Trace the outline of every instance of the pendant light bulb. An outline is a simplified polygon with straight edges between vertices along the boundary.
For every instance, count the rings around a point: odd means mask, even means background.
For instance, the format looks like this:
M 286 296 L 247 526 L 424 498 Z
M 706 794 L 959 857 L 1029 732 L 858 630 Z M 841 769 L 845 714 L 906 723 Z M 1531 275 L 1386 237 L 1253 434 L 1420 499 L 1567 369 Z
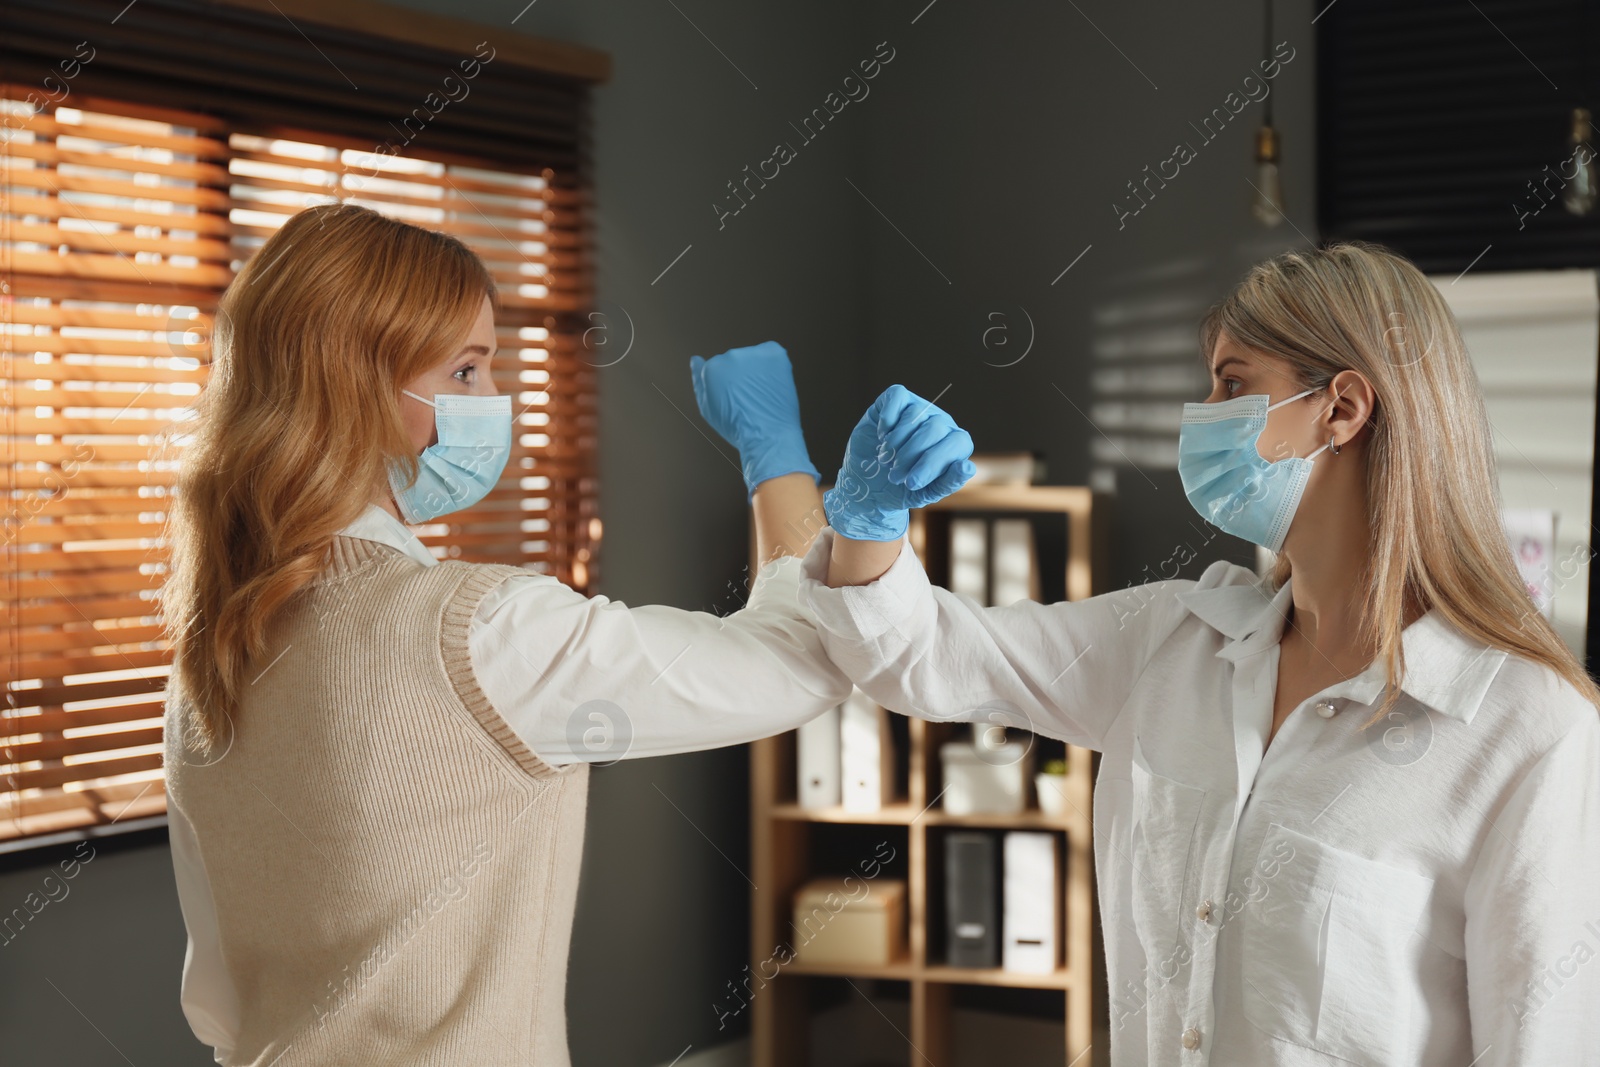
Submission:
M 1252 213 L 1261 224 L 1268 227 L 1275 227 L 1284 220 L 1282 183 L 1279 171 L 1277 135 L 1270 124 L 1261 127 L 1257 134 L 1255 197 L 1252 207 Z
M 1563 207 L 1573 216 L 1587 216 L 1600 200 L 1600 161 L 1596 161 L 1595 147 L 1589 142 L 1590 124 L 1590 112 L 1580 107 L 1573 110 L 1572 130 L 1568 141 L 1570 165 L 1576 169 L 1562 189 L 1560 194 Z M 1563 167 L 1563 178 L 1567 168 Z

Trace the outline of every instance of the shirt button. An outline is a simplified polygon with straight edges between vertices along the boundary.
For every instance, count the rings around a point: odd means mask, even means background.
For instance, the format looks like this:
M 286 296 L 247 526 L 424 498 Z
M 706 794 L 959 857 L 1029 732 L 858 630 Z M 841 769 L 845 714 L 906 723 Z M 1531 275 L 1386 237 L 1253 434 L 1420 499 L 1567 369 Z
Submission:
M 1324 718 L 1331 718 L 1338 710 L 1336 705 L 1330 701 L 1325 700 L 1318 703 L 1315 707 L 1317 714 Z
M 1185 1030 L 1182 1036 L 1182 1043 L 1185 1049 L 1192 1050 L 1198 1049 L 1201 1043 L 1201 1032 L 1196 1028 L 1191 1027 Z
M 1212 914 L 1212 903 L 1208 900 L 1202 902 L 1196 909 L 1197 918 L 1204 922 L 1209 922 Z

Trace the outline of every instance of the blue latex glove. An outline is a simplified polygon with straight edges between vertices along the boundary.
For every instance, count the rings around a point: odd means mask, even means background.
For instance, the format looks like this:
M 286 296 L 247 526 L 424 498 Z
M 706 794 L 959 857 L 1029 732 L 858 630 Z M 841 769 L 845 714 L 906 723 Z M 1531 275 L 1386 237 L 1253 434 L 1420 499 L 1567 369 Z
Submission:
M 974 446 L 969 434 L 958 427 L 948 414 L 898 384 L 880 395 L 853 430 L 835 486 L 824 494 L 824 508 L 831 526 L 842 536 L 855 540 L 890 541 L 904 536 L 909 524 L 909 510 L 930 504 L 956 491 L 977 471 L 969 458 Z
M 741 454 L 741 468 L 749 496 L 762 481 L 790 473 L 804 472 L 820 483 L 820 474 L 810 460 L 801 428 L 799 404 L 790 363 L 784 347 L 773 341 L 731 349 L 708 360 L 692 355 L 690 365 L 696 402 L 704 419 Z

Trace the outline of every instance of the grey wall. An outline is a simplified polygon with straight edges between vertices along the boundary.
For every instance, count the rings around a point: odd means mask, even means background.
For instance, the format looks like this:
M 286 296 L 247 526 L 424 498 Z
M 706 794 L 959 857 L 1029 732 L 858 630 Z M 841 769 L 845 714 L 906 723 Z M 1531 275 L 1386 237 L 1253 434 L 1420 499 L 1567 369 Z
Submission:
M 1175 441 L 1176 403 L 1198 397 L 1192 329 L 1200 311 L 1250 262 L 1301 237 L 1288 225 L 1265 234 L 1247 216 L 1251 142 L 1260 107 L 1253 103 L 1123 230 L 1109 205 L 1249 73 L 1259 58 L 1259 9 L 1254 3 L 1127 5 L 904 3 L 869 7 L 833 2 L 751 8 L 722 0 L 538 0 L 516 28 L 609 50 L 616 74 L 595 96 L 599 287 L 618 344 L 620 307 L 636 326 L 630 355 L 602 372 L 603 592 L 622 601 L 727 610 L 747 553 L 744 496 L 729 447 L 703 437 L 687 379 L 686 357 L 775 337 L 794 357 L 814 461 L 831 477 L 850 426 L 875 393 L 895 380 L 941 401 L 987 450 L 1042 448 L 1055 482 L 1117 485 L 1116 584 L 1167 558 L 1192 517 L 1164 457 Z M 577 1067 L 652 1065 L 724 1040 L 711 1005 L 744 965 L 748 925 L 747 754 L 741 749 L 621 764 L 596 771 L 568 1000 Z M 0 952 L 0 1026 L 8 1063 L 209 1063 L 188 1032 L 175 1001 L 184 940 L 164 844 L 101 856 L 76 879 L 73 895 Z M 1299 54 L 1275 82 L 1292 220 L 1311 237 L 1311 15 L 1299 4 L 1279 16 Z M 896 56 L 814 143 L 801 146 L 791 128 L 884 40 Z M 712 206 L 745 164 L 757 165 L 781 139 L 797 145 L 799 157 L 720 230 Z M 410 4 L 505 27 L 527 0 L 407 0 Z M 0 906 L 19 902 L 45 872 L 27 867 L 0 875 Z M 1024 313 L 1036 323 L 1033 350 L 1009 368 L 1027 337 Z M 1056 284 L 1050 284 L 1087 244 L 1094 247 Z
M 185 951 L 185 936 L 162 830 L 116 840 L 45 849 L 31 855 L 0 857 L 0 914 L 9 916 L 19 907 L 32 916 L 0 948 L 0 1062 L 11 1065 L 193 1065 L 213 1064 L 208 1048 L 195 1041 L 178 1007 L 179 978 Z M 58 865 L 76 856 L 78 867 Z
M 1276 41 L 1290 41 L 1297 54 L 1268 85 L 1282 136 L 1289 222 L 1267 231 L 1249 215 L 1255 134 L 1262 104 L 1247 103 L 1208 145 L 1192 128 L 1259 66 L 1262 46 L 1261 4 L 1250 0 L 1205 4 L 964 4 L 941 0 L 911 23 L 922 2 L 864 8 L 873 39 L 891 38 L 901 54 L 877 95 L 857 181 L 883 212 L 867 219 L 870 307 L 867 376 L 873 390 L 894 380 L 929 398 L 948 388 L 941 403 L 986 451 L 1041 449 L 1054 483 L 1116 486 L 1113 583 L 1149 580 L 1183 539 L 1204 546 L 1174 470 L 1178 405 L 1208 392 L 1195 344 L 1198 318 L 1252 262 L 1314 237 L 1312 88 L 1315 62 L 1308 4 L 1278 2 Z M 1197 155 L 1136 215 L 1119 222 L 1113 202 L 1131 203 L 1126 184 L 1156 169 L 1180 140 L 1193 143 Z M 1219 535 L 1206 549 L 1252 561 L 1247 545 Z M 1033 321 L 1033 348 L 1016 365 L 1029 336 L 1028 317 Z

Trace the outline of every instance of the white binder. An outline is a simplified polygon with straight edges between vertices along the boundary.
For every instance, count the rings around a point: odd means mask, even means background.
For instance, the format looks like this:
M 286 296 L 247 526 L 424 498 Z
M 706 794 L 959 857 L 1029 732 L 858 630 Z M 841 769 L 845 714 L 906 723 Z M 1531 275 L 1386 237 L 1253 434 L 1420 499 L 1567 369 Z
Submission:
M 1013 831 L 1005 834 L 1003 845 L 1003 905 L 1002 970 L 1033 974 L 1048 974 L 1057 970 L 1059 954 L 1058 902 L 1060 895 L 1057 858 L 1057 836 L 1052 833 Z
M 798 771 L 797 794 L 799 806 L 810 811 L 838 807 L 842 802 L 841 721 L 840 708 L 835 707 L 798 728 L 797 761 Z
M 892 744 L 887 712 L 857 688 L 840 708 L 840 749 L 843 774 L 843 808 L 855 812 L 877 812 L 890 800 L 893 782 Z
M 989 604 L 988 573 L 989 537 L 987 520 L 980 518 L 953 518 L 950 523 L 950 578 L 947 586 L 952 592 L 971 596 L 981 605 Z
M 992 535 L 994 576 L 990 603 L 996 606 L 1007 606 L 1020 600 L 1038 600 L 1040 596 L 1038 567 L 1032 525 L 1027 519 L 997 519 L 993 525 Z

